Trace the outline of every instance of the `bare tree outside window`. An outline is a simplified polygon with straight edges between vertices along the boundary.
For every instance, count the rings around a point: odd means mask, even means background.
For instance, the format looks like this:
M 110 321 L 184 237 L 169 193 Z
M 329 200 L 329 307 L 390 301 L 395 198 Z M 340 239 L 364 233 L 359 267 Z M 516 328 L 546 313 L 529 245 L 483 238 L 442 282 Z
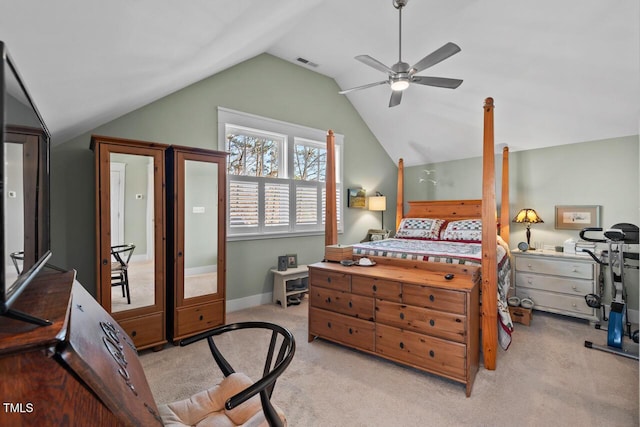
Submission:
M 279 172 L 278 157 L 280 142 L 268 137 L 240 133 L 227 135 L 227 149 L 230 154 L 228 158 L 228 173 L 233 175 L 272 177 L 277 177 Z

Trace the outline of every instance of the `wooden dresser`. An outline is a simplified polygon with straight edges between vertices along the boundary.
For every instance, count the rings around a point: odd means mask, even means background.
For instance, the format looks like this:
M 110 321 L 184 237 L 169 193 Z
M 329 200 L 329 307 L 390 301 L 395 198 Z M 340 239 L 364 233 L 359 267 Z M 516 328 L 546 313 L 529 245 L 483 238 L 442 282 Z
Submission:
M 53 322 L 48 326 L 38 326 L 0 316 L 0 393 L 4 404 L 0 410 L 0 425 L 5 426 L 147 426 L 162 425 L 156 406 L 132 340 L 113 319 L 75 279 L 75 272 L 40 274 L 17 299 L 14 308 Z
M 562 252 L 544 251 L 535 250 L 523 252 L 519 251 L 511 251 L 514 258 L 513 269 L 516 295 L 520 298 L 531 298 L 534 302 L 534 309 L 585 319 L 594 322 L 599 321 L 596 310 L 588 306 L 585 301 L 584 296 L 598 291 L 599 265 L 588 256 L 568 254 Z
M 380 264 L 370 267 L 353 266 L 349 267 L 334 263 L 320 262 L 309 266 L 310 299 L 309 310 L 309 341 L 319 337 L 466 384 L 466 396 L 470 395 L 479 363 L 479 275 L 476 267 L 466 268 L 467 274 L 455 274 L 452 280 L 444 279 L 443 274 L 427 270 L 418 262 L 407 264 L 409 268 Z

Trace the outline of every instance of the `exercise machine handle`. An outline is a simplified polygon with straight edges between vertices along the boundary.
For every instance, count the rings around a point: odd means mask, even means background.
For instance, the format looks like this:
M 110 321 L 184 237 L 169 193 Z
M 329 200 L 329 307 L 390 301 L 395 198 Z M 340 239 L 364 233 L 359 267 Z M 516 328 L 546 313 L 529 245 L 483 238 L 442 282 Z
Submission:
M 583 229 L 579 232 L 580 238 L 586 241 L 593 242 L 604 243 L 608 240 L 602 239 L 597 239 L 586 237 L 585 234 L 587 232 L 602 232 L 604 228 L 598 227 L 589 227 Z

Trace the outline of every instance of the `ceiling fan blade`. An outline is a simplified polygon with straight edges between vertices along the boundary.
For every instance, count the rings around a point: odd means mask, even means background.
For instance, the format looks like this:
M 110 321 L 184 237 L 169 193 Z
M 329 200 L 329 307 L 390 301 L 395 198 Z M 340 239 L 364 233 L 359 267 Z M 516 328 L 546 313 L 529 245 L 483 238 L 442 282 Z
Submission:
M 431 86 L 454 89 L 462 84 L 463 80 L 458 79 L 444 78 L 438 77 L 416 76 L 411 77 L 411 82 L 414 83 Z
M 345 94 L 354 91 L 368 88 L 384 84 L 386 84 L 389 82 L 386 80 L 378 82 L 377 82 L 364 85 L 344 90 L 339 92 L 339 94 Z
M 461 48 L 457 45 L 451 42 L 448 42 L 443 46 L 425 57 L 417 63 L 412 67 L 413 73 L 417 73 L 428 68 L 461 51 Z
M 399 105 L 401 101 L 402 97 L 403 91 L 392 91 L 391 98 L 390 97 L 389 107 L 393 107 Z
M 380 71 L 391 74 L 396 74 L 393 70 L 384 64 L 379 61 L 368 55 L 360 55 L 355 57 L 355 59 Z

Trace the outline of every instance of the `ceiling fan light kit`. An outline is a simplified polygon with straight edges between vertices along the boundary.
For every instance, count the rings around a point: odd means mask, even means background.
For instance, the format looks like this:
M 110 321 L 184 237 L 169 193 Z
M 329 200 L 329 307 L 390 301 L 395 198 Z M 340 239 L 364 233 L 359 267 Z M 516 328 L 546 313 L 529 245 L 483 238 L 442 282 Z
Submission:
M 392 90 L 391 98 L 389 103 L 389 107 L 393 107 L 400 104 L 402 97 L 402 91 L 406 90 L 412 83 L 430 86 L 453 89 L 457 88 L 463 81 L 459 79 L 454 79 L 438 77 L 416 76 L 417 73 L 431 67 L 453 55 L 461 51 L 460 47 L 454 43 L 450 42 L 428 55 L 412 66 L 407 63 L 402 61 L 401 57 L 402 51 L 402 10 L 408 2 L 408 0 L 392 0 L 392 4 L 399 12 L 399 49 L 398 62 L 390 67 L 368 55 L 360 55 L 355 57 L 355 59 L 371 67 L 383 72 L 387 73 L 388 76 L 386 80 L 368 84 L 341 91 L 338 93 L 343 94 L 384 84 L 388 84 Z

